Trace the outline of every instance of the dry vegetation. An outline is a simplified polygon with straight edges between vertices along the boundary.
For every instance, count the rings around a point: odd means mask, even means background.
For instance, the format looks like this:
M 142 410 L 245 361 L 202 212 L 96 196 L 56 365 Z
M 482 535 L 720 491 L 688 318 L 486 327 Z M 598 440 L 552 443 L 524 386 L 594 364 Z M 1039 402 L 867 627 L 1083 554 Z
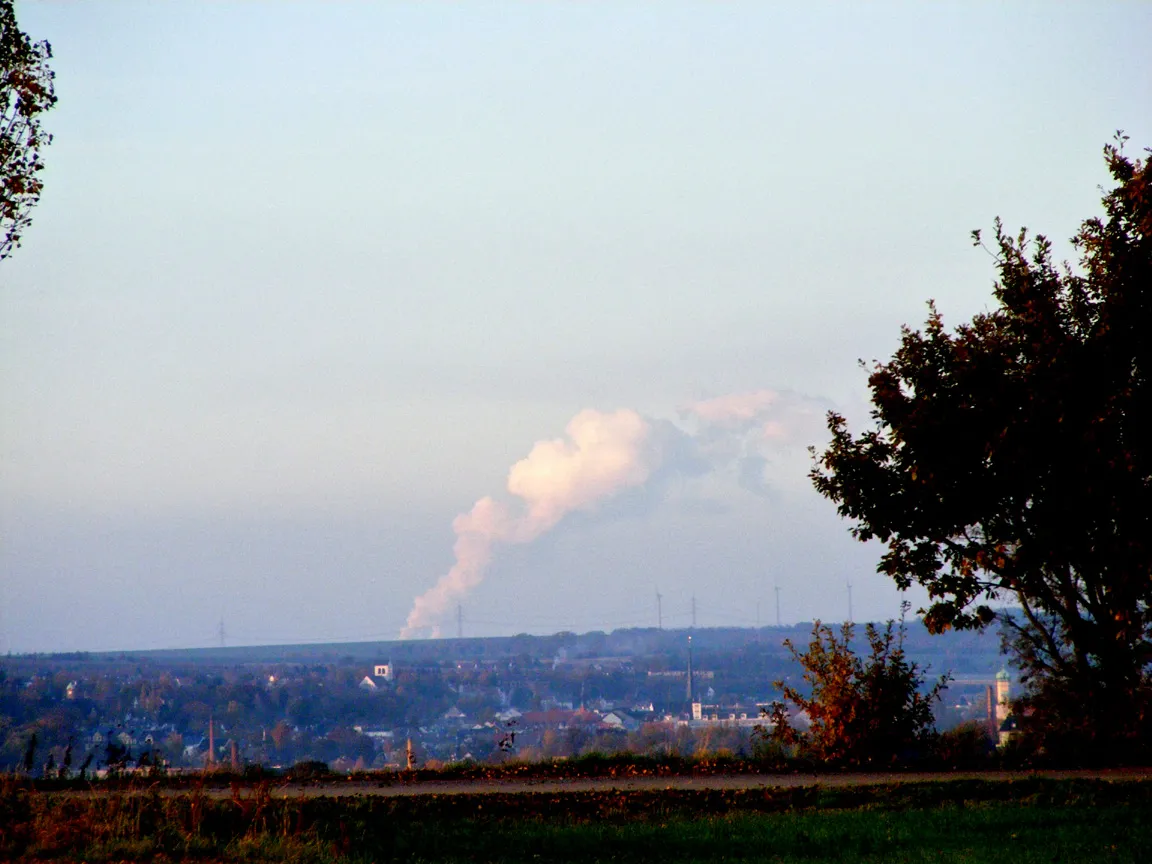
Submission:
M 957 781 L 826 788 L 687 789 L 397 796 L 283 797 L 269 781 L 232 785 L 231 796 L 216 797 L 203 787 L 167 793 L 155 784 L 94 794 L 41 791 L 28 782 L 8 776 L 0 789 L 0 858 L 7 860 L 115 861 L 126 860 L 275 861 L 483 861 L 714 860 L 721 844 L 724 860 L 831 861 L 907 860 L 1022 861 L 1138 860 L 1152 838 L 1152 783 L 1145 781 Z

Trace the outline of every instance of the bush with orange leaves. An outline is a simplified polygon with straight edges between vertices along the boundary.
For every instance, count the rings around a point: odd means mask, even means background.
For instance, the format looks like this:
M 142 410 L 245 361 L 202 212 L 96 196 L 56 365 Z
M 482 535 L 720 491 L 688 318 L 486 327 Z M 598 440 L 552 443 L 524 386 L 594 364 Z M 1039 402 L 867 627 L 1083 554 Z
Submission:
M 902 618 L 899 624 L 890 619 L 882 629 L 868 623 L 864 628 L 871 655 L 863 660 L 851 648 L 855 625 L 849 622 L 841 625 L 839 639 L 833 628 L 816 620 L 808 649 L 801 654 L 788 639 L 784 644 L 803 668 L 803 679 L 809 686 L 807 695 L 782 681 L 774 682 L 786 699 L 808 718 L 807 731 L 794 727 L 784 702 L 777 702 L 771 710 L 770 739 L 792 750 L 802 758 L 833 765 L 876 766 L 907 763 L 925 755 L 934 734 L 933 706 L 950 677 L 945 674 L 926 690 L 924 672 L 906 657 L 903 646 L 905 626 Z

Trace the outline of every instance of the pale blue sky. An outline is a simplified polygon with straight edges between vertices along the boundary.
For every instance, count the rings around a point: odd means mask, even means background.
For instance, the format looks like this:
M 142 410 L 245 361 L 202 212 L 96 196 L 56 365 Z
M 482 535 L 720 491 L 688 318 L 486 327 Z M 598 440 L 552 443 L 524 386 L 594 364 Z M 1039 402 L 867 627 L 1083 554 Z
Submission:
M 902 323 L 919 323 L 932 296 L 952 324 L 988 306 L 993 268 L 967 235 L 997 215 L 1065 240 L 1098 207 L 1102 145 L 1122 126 L 1137 149 L 1152 143 L 1152 6 L 1145 4 L 576 4 L 130 3 L 20 3 L 21 26 L 54 45 L 59 105 L 45 120 L 57 139 L 47 153 L 46 191 L 22 250 L 0 265 L 1 651 L 211 645 L 221 613 L 234 643 L 395 635 L 413 600 L 452 564 L 452 519 L 484 494 L 501 496 L 508 468 L 582 409 L 628 409 L 676 421 L 691 401 L 770 387 L 862 419 L 865 390 L 856 359 L 888 356 Z M 609 627 L 654 622 L 656 583 L 679 624 L 695 592 L 702 624 L 752 623 L 757 599 L 769 621 L 773 583 L 780 583 L 786 620 L 843 617 L 850 578 L 858 617 L 891 615 L 897 596 L 873 570 L 877 551 L 855 546 L 830 506 L 806 488 L 803 440 L 769 454 L 768 495 L 750 494 L 723 471 L 645 490 L 566 519 L 535 543 L 498 550 L 488 577 L 464 603 L 470 634 Z

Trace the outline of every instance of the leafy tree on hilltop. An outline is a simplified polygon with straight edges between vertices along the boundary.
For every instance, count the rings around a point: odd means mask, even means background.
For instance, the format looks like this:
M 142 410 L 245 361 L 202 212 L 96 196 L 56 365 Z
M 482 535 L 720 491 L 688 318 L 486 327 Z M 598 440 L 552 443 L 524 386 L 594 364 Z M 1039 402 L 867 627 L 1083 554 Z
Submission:
M 50 44 L 45 40 L 34 42 L 18 27 L 12 0 L 0 0 L 0 259 L 7 258 L 20 243 L 22 232 L 31 222 L 29 211 L 38 202 L 44 182 L 38 176 L 44 166 L 41 152 L 52 140 L 40 127 L 40 115 L 55 105 L 54 74 L 47 64 L 52 55 Z
M 1152 307 L 1152 197 L 1148 160 L 1127 158 L 1120 134 L 1104 155 L 1115 185 L 1103 197 L 1104 217 L 1085 220 L 1074 240 L 1080 268 L 1054 265 L 1046 237 L 1008 236 L 997 219 L 993 251 L 1000 276 L 993 289 L 998 306 L 949 333 L 933 305 L 923 333 L 904 328 L 901 346 L 889 362 L 876 364 L 869 379 L 875 428 L 853 437 L 842 415 L 829 414 L 832 445 L 816 458 L 810 479 L 853 523 L 854 537 L 888 544 L 878 568 L 904 589 L 918 582 L 932 598 L 924 620 L 931 630 L 983 627 L 998 617 L 1008 630 L 1035 709 L 1049 730 L 1084 743 L 1146 742 L 1152 717 L 1149 670 L 1152 659 Z M 1019 613 L 996 613 L 989 603 L 1008 600 Z

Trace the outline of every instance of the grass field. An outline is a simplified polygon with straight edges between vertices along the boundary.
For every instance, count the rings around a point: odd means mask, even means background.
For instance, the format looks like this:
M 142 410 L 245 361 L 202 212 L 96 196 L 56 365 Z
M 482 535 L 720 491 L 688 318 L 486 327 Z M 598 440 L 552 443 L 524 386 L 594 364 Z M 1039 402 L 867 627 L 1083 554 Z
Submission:
M 774 862 L 1135 862 L 1152 860 L 1152 782 L 1026 780 L 1013 782 L 964 781 L 828 788 L 426 795 L 401 798 L 351 797 L 279 798 L 268 784 L 235 787 L 233 798 L 213 798 L 197 790 L 173 794 L 154 789 L 87 795 L 43 793 L 9 780 L 0 794 L 0 859 L 15 860 L 121 861 L 130 860 L 421 862 L 767 861 Z

